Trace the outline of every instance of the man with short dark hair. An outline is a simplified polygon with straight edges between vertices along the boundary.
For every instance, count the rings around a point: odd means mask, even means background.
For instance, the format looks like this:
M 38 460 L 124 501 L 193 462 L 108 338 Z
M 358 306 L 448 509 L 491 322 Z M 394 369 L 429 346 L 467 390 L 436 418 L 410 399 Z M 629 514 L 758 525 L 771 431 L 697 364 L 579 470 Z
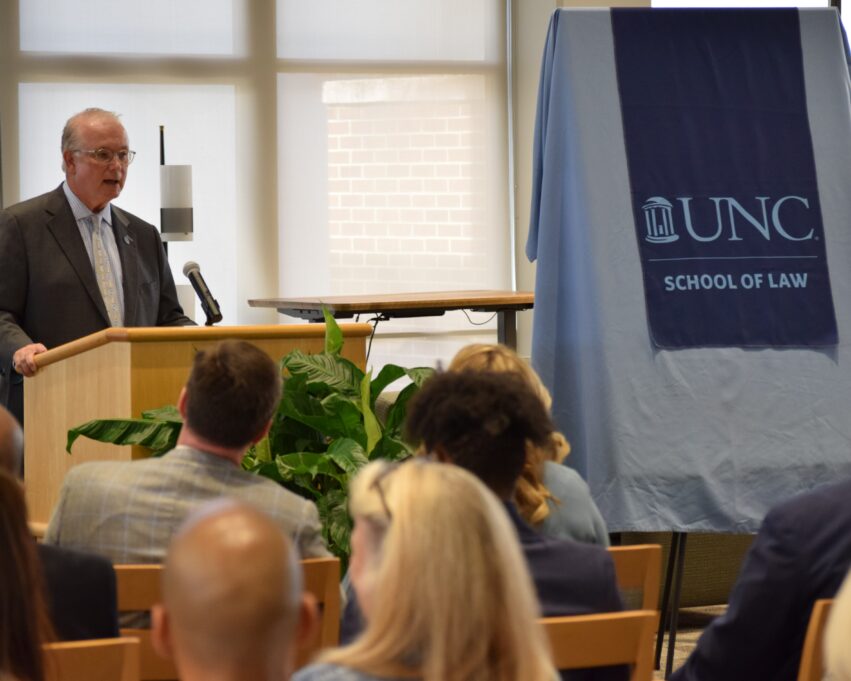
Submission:
M 163 561 L 169 541 L 184 518 L 202 502 L 226 495 L 263 509 L 291 536 L 304 557 L 328 555 L 321 534 L 321 527 L 315 505 L 268 479 L 244 471 L 239 467 L 248 447 L 266 436 L 281 393 L 281 372 L 271 358 L 255 346 L 243 341 L 224 341 L 197 354 L 188 382 L 178 398 L 178 408 L 185 421 L 175 449 L 161 457 L 131 462 L 92 462 L 73 467 L 67 474 L 45 536 L 47 543 L 89 550 L 107 557 L 116 563 L 155 563 Z
M 214 351 L 200 352 L 196 355 L 184 392 L 192 398 L 185 401 L 185 420 L 191 427 L 192 433 L 217 446 L 241 449 L 265 436 L 281 396 L 281 372 L 267 355 L 249 343 L 227 341 L 220 344 Z

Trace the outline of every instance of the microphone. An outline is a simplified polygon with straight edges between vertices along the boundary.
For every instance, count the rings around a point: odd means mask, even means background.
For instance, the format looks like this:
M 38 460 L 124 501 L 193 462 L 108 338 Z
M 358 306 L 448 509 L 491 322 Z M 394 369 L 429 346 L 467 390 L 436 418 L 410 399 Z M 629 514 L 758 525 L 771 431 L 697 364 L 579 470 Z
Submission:
M 193 261 L 185 262 L 183 269 L 183 273 L 189 280 L 194 290 L 201 302 L 202 308 L 207 318 L 206 325 L 210 326 L 222 320 L 222 316 L 218 302 L 214 299 L 201 274 L 199 265 Z

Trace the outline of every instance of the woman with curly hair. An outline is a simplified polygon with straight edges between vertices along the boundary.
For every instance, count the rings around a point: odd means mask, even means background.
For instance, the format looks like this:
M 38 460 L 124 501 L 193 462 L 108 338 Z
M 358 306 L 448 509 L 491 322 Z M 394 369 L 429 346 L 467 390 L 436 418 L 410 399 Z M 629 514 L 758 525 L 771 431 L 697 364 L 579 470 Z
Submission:
M 520 513 L 527 522 L 545 535 L 608 546 L 609 538 L 605 522 L 592 498 L 587 484 L 576 471 L 562 464 L 571 447 L 561 433 L 554 431 L 546 447 L 539 447 L 527 442 L 526 464 L 516 489 L 514 501 Z M 484 371 L 517 374 L 535 391 L 549 411 L 552 403 L 551 396 L 534 370 L 513 351 L 504 345 L 472 344 L 461 349 L 452 360 L 448 371 Z

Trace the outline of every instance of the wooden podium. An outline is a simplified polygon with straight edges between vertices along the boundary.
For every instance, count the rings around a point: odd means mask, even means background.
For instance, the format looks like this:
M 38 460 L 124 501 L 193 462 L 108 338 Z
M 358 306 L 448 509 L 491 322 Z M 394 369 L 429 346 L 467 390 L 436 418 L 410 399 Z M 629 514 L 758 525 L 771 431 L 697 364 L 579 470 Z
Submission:
M 145 456 L 144 448 L 115 446 L 82 438 L 75 443 L 72 456 L 65 452 L 68 429 L 92 419 L 139 417 L 144 410 L 176 403 L 181 388 L 186 382 L 196 351 L 224 339 L 242 339 L 255 344 L 277 361 L 296 347 L 307 353 L 321 352 L 324 346 L 325 324 L 300 324 L 263 326 L 201 327 L 109 328 L 50 350 L 37 356 L 38 374 L 25 380 L 24 401 L 25 442 L 25 481 L 30 520 L 35 523 L 47 522 L 57 500 L 64 475 L 75 464 L 98 460 L 128 460 Z M 369 324 L 341 324 L 346 340 L 342 355 L 360 366 L 365 365 L 365 338 L 372 332 Z

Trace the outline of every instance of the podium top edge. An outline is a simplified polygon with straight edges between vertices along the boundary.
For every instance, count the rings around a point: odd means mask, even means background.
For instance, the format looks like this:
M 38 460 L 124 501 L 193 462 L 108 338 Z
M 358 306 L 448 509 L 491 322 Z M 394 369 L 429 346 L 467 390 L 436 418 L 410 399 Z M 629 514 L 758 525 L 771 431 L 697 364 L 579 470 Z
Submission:
M 297 324 L 207 327 L 202 326 L 160 327 L 111 327 L 69 342 L 51 349 L 35 357 L 36 364 L 41 367 L 61 361 L 67 358 L 110 343 L 137 343 L 193 341 L 213 341 L 229 339 L 241 339 L 316 338 L 325 336 L 325 324 L 317 323 Z M 368 337 L 372 332 L 372 327 L 365 323 L 341 323 L 340 327 L 345 337 Z

